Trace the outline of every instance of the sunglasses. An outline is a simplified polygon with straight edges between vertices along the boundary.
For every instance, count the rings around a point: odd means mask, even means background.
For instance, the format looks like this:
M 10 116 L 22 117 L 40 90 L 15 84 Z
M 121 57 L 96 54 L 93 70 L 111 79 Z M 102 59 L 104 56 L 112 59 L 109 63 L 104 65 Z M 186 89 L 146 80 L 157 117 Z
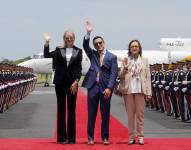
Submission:
M 139 46 L 135 45 L 131 46 L 129 47 L 131 48 L 139 48 Z
M 96 42 L 95 41 L 94 46 L 97 46 L 103 44 L 103 41 L 98 41 L 100 42 Z
M 65 40 L 74 40 L 74 38 L 72 37 L 65 37 Z

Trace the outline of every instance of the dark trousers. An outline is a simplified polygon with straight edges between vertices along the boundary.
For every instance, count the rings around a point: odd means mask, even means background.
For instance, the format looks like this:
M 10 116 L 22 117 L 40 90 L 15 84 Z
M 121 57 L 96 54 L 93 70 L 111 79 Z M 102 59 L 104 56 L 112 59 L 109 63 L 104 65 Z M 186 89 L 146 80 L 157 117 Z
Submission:
M 191 119 L 191 93 L 189 89 L 187 93 L 186 91 L 186 96 L 188 108 L 188 111 L 190 119 Z
M 171 102 L 173 107 L 173 111 L 176 119 L 177 117 L 178 119 L 180 112 L 179 114 L 179 109 L 178 108 L 176 95 L 175 91 L 172 89 L 171 88 L 170 94 Z
M 100 90 L 98 85 L 96 85 L 92 87 L 94 88 L 88 89 L 88 130 L 87 128 L 88 135 L 88 139 L 94 139 L 94 133 L 95 123 L 98 109 L 99 101 L 100 103 L 101 119 L 102 119 L 101 124 L 101 135 L 102 139 L 108 139 L 109 137 L 109 124 L 110 110 L 110 106 L 111 96 L 109 99 L 105 99 L 104 96 Z
M 156 109 L 157 111 L 159 108 L 159 104 L 157 99 L 156 88 L 157 87 L 152 87 L 152 99 L 154 106 Z
M 68 139 L 68 142 L 75 142 L 76 136 L 76 111 L 75 113 L 76 107 L 76 95 L 78 94 L 73 95 L 70 90 L 70 86 L 62 85 L 55 85 L 56 94 L 57 98 L 57 141 L 60 142 L 67 141 Z M 67 97 L 67 130 L 66 127 L 66 95 Z
M 181 119 L 184 123 L 185 119 L 186 121 L 185 116 L 186 112 L 185 111 L 185 105 L 183 92 L 182 92 L 180 88 L 177 92 L 176 90 L 176 96 L 178 104 L 178 106 L 180 113 Z
M 156 87 L 157 100 L 159 105 L 159 108 L 162 113 L 164 112 L 164 105 L 163 107 L 162 97 L 159 87 Z

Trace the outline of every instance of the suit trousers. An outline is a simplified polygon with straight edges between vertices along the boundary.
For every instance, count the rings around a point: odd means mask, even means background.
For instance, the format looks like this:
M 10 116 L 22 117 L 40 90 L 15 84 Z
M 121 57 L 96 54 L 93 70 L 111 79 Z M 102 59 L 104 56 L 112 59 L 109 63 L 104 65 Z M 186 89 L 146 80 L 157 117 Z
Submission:
M 76 98 L 77 94 L 73 95 L 70 90 L 70 86 L 62 85 L 57 85 L 56 83 L 55 87 L 57 99 L 57 141 L 60 142 L 67 141 L 68 139 L 68 142 L 75 142 L 76 138 L 76 102 Z M 66 128 L 66 95 L 67 97 L 67 131 Z
M 100 103 L 100 108 L 102 121 L 101 122 L 101 134 L 102 140 L 110 138 L 109 137 L 109 124 L 110 110 L 110 106 L 111 96 L 109 99 L 105 99 L 104 96 L 100 90 L 99 85 L 100 84 L 95 84 L 92 88 L 88 89 L 88 130 L 87 128 L 88 135 L 88 139 L 94 139 L 94 133 L 95 123 L 98 109 L 99 101 Z
M 134 94 L 127 94 L 123 95 L 124 97 L 124 101 L 127 114 L 128 118 L 128 129 L 129 137 L 130 139 L 134 139 L 137 133 L 138 138 L 140 137 L 144 137 L 144 131 L 143 133 L 144 125 L 144 113 L 145 103 L 144 94 L 140 93 L 136 93 Z M 135 124 L 136 126 L 136 133 L 135 130 Z

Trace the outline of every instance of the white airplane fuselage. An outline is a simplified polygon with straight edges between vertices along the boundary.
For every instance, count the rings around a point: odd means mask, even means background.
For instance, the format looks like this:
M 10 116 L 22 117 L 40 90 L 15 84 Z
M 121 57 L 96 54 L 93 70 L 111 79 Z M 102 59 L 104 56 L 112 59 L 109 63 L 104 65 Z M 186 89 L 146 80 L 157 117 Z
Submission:
M 156 50 L 143 50 L 143 57 L 144 57 L 148 58 L 149 62 L 149 64 L 164 63 L 175 62 L 180 61 L 184 59 L 190 59 L 191 57 L 191 51 L 186 51 L 182 50 L 176 51 L 178 50 L 172 51 L 171 50 L 170 55 L 168 51 Z M 34 72 L 37 73 L 42 73 L 47 74 L 52 73 L 52 59 L 50 58 L 42 58 L 42 56 L 41 57 L 34 59 L 29 60 L 19 64 L 21 66 L 33 68 Z M 117 56 L 118 60 L 118 65 L 120 68 L 121 64 L 121 61 L 125 56 L 126 58 L 128 50 L 108 50 Z M 90 63 L 89 59 L 85 53 L 86 52 L 83 52 L 82 69 L 82 74 L 85 75 L 88 70 L 89 69 Z M 40 54 L 43 55 L 42 53 Z
M 34 56 L 37 57 L 26 61 L 19 64 L 17 65 L 22 66 L 32 68 L 35 73 L 44 74 L 49 74 L 53 72 L 52 65 L 52 58 L 45 58 L 43 57 L 43 53 L 39 53 L 39 54 Z M 88 58 L 85 54 L 84 52 L 83 56 L 82 65 L 82 72 L 83 76 L 87 72 L 90 65 L 90 62 Z

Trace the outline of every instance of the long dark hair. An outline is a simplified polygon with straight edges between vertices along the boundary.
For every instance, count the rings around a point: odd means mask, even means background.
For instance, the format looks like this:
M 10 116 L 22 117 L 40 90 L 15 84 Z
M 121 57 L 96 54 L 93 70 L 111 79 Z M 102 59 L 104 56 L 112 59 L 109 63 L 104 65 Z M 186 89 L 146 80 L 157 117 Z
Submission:
M 139 49 L 140 50 L 139 55 L 142 56 L 142 47 L 139 41 L 140 40 L 134 40 L 130 41 L 130 42 L 128 46 L 128 56 L 131 56 L 131 51 L 130 53 L 131 45 L 133 42 L 137 42 L 138 43 Z

